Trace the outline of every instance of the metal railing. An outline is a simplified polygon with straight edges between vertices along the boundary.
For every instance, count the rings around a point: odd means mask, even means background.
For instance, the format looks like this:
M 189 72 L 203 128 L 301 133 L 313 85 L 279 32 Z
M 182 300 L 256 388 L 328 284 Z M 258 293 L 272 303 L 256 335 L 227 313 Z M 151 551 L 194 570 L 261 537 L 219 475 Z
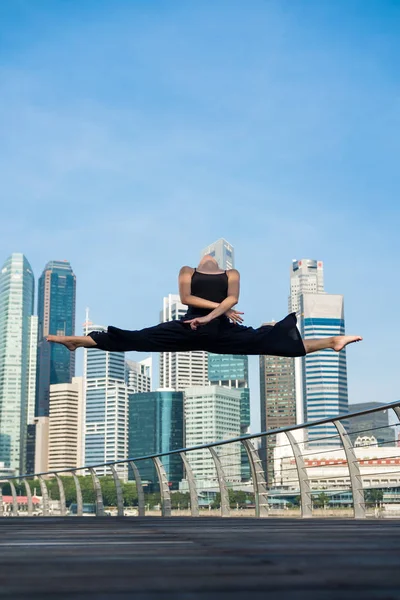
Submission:
M 346 494 L 352 506 L 354 518 L 361 519 L 367 517 L 365 493 L 366 489 L 362 481 L 368 477 L 361 470 L 364 459 L 358 457 L 345 426 L 352 419 L 386 410 L 393 410 L 396 421 L 392 426 L 397 427 L 400 422 L 400 401 L 378 407 L 343 415 L 333 419 L 327 418 L 294 426 L 290 426 L 192 447 L 179 449 L 164 453 L 134 457 L 123 460 L 106 462 L 48 472 L 0 477 L 0 516 L 18 516 L 20 512 L 15 482 L 19 482 L 25 486 L 27 505 L 26 516 L 35 515 L 32 493 L 28 480 L 35 479 L 40 487 L 42 498 L 41 515 L 50 516 L 50 505 L 49 492 L 46 481 L 54 477 L 57 482 L 59 494 L 59 515 L 67 515 L 66 499 L 62 475 L 71 474 L 75 485 L 77 516 L 83 516 L 83 497 L 78 472 L 90 473 L 93 489 L 96 516 L 106 516 L 100 478 L 96 470 L 104 468 L 111 472 L 116 494 L 116 514 L 121 517 L 125 515 L 123 491 L 117 468 L 121 465 L 131 469 L 136 484 L 138 516 L 146 516 L 145 494 L 139 466 L 145 461 L 152 461 L 159 483 L 162 517 L 172 516 L 171 492 L 163 459 L 178 455 L 185 473 L 190 499 L 190 514 L 194 517 L 200 517 L 199 494 L 207 492 L 207 486 L 199 485 L 196 464 L 204 466 L 205 455 L 196 458 L 195 453 L 205 451 L 216 475 L 209 482 L 209 489 L 220 494 L 220 515 L 228 518 L 231 514 L 229 490 L 244 487 L 254 494 L 254 513 L 256 517 L 267 517 L 271 512 L 271 499 L 277 503 L 280 497 L 298 495 L 300 517 L 307 518 L 313 517 L 313 496 L 319 493 L 335 495 Z M 282 483 L 267 487 L 265 469 L 254 441 L 267 439 L 278 434 L 286 435 L 288 452 L 286 456 L 289 467 L 281 466 Z M 319 476 L 318 483 L 326 479 L 326 484 L 319 484 L 319 488 L 313 488 L 312 465 L 312 457 L 319 453 L 317 442 L 332 444 L 332 438 L 336 438 L 337 446 L 323 446 L 324 455 L 340 450 L 344 457 L 332 462 L 337 466 L 347 465 L 347 474 L 341 488 L 336 485 L 330 490 L 331 473 L 325 477 Z M 307 432 L 312 428 L 329 424 L 333 425 L 337 434 L 313 439 L 309 442 L 296 439 L 295 433 L 302 430 Z M 250 480 L 246 482 L 241 481 L 241 461 L 240 447 L 244 448 L 250 469 Z M 3 488 L 6 483 L 10 486 L 12 499 L 10 512 L 6 513 L 3 498 Z M 389 490 L 400 491 L 400 478 L 398 483 L 374 486 L 380 490 L 385 487 Z M 386 455 L 385 460 L 400 458 L 400 447 L 397 451 L 396 440 L 393 436 L 393 457 Z M 282 475 L 285 471 L 295 475 L 294 479 L 286 478 L 284 484 Z M 356 433 L 371 433 L 383 427 L 360 430 Z M 398 471 L 383 471 L 386 477 L 400 472 L 400 461 Z M 226 462 L 231 455 L 233 463 Z M 224 447 L 234 450 L 227 453 Z

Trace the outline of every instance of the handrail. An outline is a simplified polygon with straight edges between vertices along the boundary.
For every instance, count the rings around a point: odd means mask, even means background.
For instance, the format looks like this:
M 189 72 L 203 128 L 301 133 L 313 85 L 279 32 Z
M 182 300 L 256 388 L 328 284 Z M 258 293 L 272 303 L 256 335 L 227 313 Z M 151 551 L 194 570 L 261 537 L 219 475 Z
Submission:
M 400 408 L 400 400 L 382 406 L 346 414 L 333 418 L 326 418 L 303 423 L 298 425 L 288 426 L 254 434 L 249 434 L 225 440 L 221 440 L 206 444 L 195 446 L 177 449 L 162 453 L 151 454 L 137 457 L 129 457 L 115 461 L 84 465 L 80 467 L 71 467 L 69 468 L 44 472 L 0 477 L 0 482 L 4 482 L 48 475 L 53 475 L 110 466 L 127 463 L 130 461 L 135 461 L 150 460 L 166 456 L 212 448 L 262 437 L 267 437 L 273 435 L 305 429 L 319 425 L 344 421 L 356 417 L 398 407 Z

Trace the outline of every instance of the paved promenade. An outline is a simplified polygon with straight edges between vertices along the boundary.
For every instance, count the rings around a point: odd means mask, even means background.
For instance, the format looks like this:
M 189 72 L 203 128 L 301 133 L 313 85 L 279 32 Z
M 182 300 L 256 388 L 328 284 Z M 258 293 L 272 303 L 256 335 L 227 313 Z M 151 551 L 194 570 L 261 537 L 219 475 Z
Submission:
M 303 600 L 400 600 L 400 520 L 378 520 L 364 521 L 319 519 L 307 520 L 277 519 L 163 518 L 6 518 L 0 519 L 0 599 L 28 600 L 123 600 L 127 599 L 162 600 Z

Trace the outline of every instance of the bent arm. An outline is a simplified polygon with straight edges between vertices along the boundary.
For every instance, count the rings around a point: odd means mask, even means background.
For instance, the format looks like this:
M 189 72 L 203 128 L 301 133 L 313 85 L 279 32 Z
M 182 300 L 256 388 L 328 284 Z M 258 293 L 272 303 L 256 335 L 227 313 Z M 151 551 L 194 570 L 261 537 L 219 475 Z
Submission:
M 227 298 L 222 301 L 207 317 L 212 320 L 224 314 L 229 310 L 235 305 L 236 305 L 239 299 L 240 287 L 240 274 L 236 269 L 232 269 L 227 272 L 228 276 L 228 287 Z

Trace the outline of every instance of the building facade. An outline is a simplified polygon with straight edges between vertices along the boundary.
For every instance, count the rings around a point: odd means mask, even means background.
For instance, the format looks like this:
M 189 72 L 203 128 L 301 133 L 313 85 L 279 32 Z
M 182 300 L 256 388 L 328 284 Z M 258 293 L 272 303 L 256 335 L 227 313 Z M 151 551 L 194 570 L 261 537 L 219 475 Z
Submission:
M 324 277 L 323 262 L 313 259 L 292 260 L 290 275 L 290 293 L 288 303 L 289 312 L 296 312 L 299 317 L 301 307 L 300 302 L 301 295 L 305 293 L 320 294 L 324 293 Z
M 94 348 L 84 349 L 84 461 L 86 465 L 126 459 L 128 455 L 128 421 L 129 389 L 126 384 L 125 363 L 125 355 L 121 352 L 103 352 Z M 116 469 L 122 481 L 127 481 L 128 474 L 126 464 L 116 465 Z M 94 331 L 105 331 L 107 328 L 87 323 L 85 327 L 85 334 Z M 96 471 L 98 475 L 109 475 L 112 471 L 107 467 L 99 467 Z
M 327 446 L 314 449 L 311 454 L 305 449 L 298 431 L 293 431 L 295 438 L 299 443 L 299 447 L 303 455 L 311 488 L 317 490 L 329 490 L 350 488 L 350 480 L 348 466 L 344 450 L 340 447 L 334 448 Z M 391 487 L 396 488 L 400 486 L 400 447 L 379 447 L 376 438 L 371 436 L 369 445 L 361 445 L 355 444 L 354 452 L 356 456 L 360 470 L 363 488 L 376 487 Z M 285 434 L 281 433 L 277 435 L 277 442 L 274 453 L 275 467 L 275 475 L 274 482 L 275 486 L 287 489 L 298 490 L 299 486 L 296 465 L 291 447 L 288 443 Z
M 310 421 L 340 416 L 348 413 L 348 399 L 346 349 L 338 352 L 328 349 L 306 355 L 302 360 L 303 364 L 303 402 L 305 418 Z M 301 299 L 301 333 L 304 339 L 329 337 L 333 336 L 344 335 L 345 331 L 344 310 L 343 296 L 328 294 L 302 294 Z M 309 443 L 315 445 L 340 445 L 336 429 L 332 423 L 309 428 L 308 433 Z
M 131 393 L 129 397 L 129 447 L 128 451 L 130 457 L 139 457 L 183 448 L 184 444 L 183 397 L 183 392 L 167 390 L 159 390 L 154 392 L 136 393 Z M 177 489 L 183 476 L 183 469 L 181 457 L 177 454 L 170 456 L 162 457 L 162 462 L 166 472 L 169 484 L 172 489 Z M 150 459 L 136 462 L 143 481 L 147 483 L 150 489 L 158 489 L 159 485 L 154 464 Z
M 70 384 L 56 384 L 50 386 L 49 429 L 49 465 L 48 467 L 50 471 L 71 467 L 73 468 L 83 466 L 82 447 L 83 419 L 83 377 L 75 377 Z
M 379 410 L 381 411 L 350 418 L 348 422 L 347 429 L 351 441 L 354 445 L 357 439 L 361 436 L 368 436 L 372 434 L 376 439 L 379 446 L 384 447 L 396 446 L 395 431 L 389 421 L 389 410 Z M 375 402 L 366 402 L 349 405 L 349 412 L 356 412 L 377 408 L 384 405 L 383 403 Z
M 241 435 L 245 435 L 249 432 L 250 422 L 250 393 L 248 371 L 248 356 L 244 355 L 225 355 L 210 353 L 208 355 L 208 376 L 211 385 L 218 385 L 224 387 L 236 389 L 240 391 L 240 427 Z M 244 446 L 241 449 L 241 460 L 242 480 L 248 481 L 251 475 L 249 462 Z
M 192 387 L 185 390 L 185 446 L 190 447 L 241 436 L 241 412 L 240 408 L 241 394 L 239 389 L 211 385 L 203 387 Z M 235 443 L 215 448 L 221 461 L 227 480 L 234 482 L 240 482 L 242 477 L 241 450 L 241 443 Z M 216 483 L 217 477 L 214 462 L 208 449 L 188 452 L 187 457 L 191 465 L 193 472 L 201 487 L 203 482 Z
M 324 277 L 323 262 L 315 259 L 292 260 L 290 271 L 290 292 L 288 300 L 288 307 L 289 313 L 295 312 L 299 322 L 301 317 L 300 309 L 301 297 L 303 293 L 309 293 L 320 294 L 324 293 Z M 304 388 L 303 373 L 304 369 L 302 356 L 294 359 L 294 382 L 296 398 L 296 423 L 300 424 L 305 421 L 304 404 Z
M 14 253 L 5 261 L 0 273 L 0 461 L 17 472 L 24 473 L 26 468 L 26 443 L 29 396 L 31 389 L 31 376 L 30 372 L 32 341 L 31 336 L 34 329 L 34 323 L 32 319 L 34 308 L 34 276 L 31 266 L 23 254 Z
M 129 388 L 136 393 L 151 392 L 152 382 L 152 358 L 150 357 L 138 362 L 130 360 L 126 360 L 126 382 Z
M 260 369 L 260 397 L 261 419 L 261 431 L 266 431 L 296 424 L 296 402 L 294 376 L 294 359 L 286 357 L 263 355 L 259 357 Z M 261 448 L 260 455 L 269 485 L 273 481 L 274 471 L 274 450 L 276 443 L 276 435 L 261 437 Z
M 36 416 L 49 416 L 49 395 L 50 385 L 62 383 L 70 383 L 75 373 L 75 353 L 71 352 L 61 344 L 48 344 L 45 338 L 49 335 L 75 335 L 76 278 L 68 261 L 50 261 L 46 266 L 39 280 L 38 297 L 38 348 L 36 398 Z

